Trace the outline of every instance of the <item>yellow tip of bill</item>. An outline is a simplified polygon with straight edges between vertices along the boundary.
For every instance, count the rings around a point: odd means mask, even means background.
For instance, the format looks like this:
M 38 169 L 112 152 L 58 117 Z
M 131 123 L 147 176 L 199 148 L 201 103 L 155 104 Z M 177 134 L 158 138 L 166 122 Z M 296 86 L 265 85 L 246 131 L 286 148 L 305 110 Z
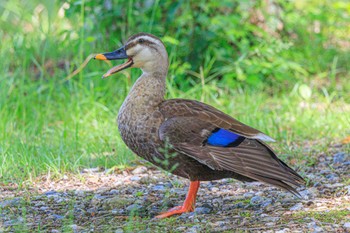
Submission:
M 98 60 L 107 60 L 107 58 L 102 54 L 97 54 L 94 58 Z

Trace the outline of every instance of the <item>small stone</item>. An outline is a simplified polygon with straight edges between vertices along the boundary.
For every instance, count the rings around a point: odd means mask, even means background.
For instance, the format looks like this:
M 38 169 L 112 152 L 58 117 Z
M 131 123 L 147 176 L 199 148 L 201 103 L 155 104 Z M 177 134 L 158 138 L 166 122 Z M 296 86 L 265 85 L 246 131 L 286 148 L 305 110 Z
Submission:
M 22 199 L 20 198 L 14 198 L 9 200 L 5 200 L 1 202 L 0 201 L 0 206 L 1 208 L 5 208 L 17 206 L 19 205 Z
M 316 222 L 313 221 L 313 222 L 308 223 L 308 227 L 310 230 L 310 232 L 314 233 L 323 232 L 323 228 L 318 226 L 316 223 Z
M 268 217 L 264 218 L 264 221 L 267 222 L 277 222 L 280 218 L 281 217 L 276 217 L 270 216 L 272 217 Z
M 90 208 L 86 210 L 86 211 L 92 215 L 96 213 L 97 213 L 97 209 L 93 207 L 94 208 Z
M 186 231 L 188 233 L 196 233 L 201 232 L 201 227 L 199 225 L 195 225 L 193 226 Z
M 75 196 L 81 197 L 85 196 L 85 192 L 81 190 L 76 190 L 74 193 Z
M 291 211 L 298 211 L 302 209 L 304 207 L 302 203 L 298 203 L 296 204 L 289 209 Z
M 42 206 L 38 209 L 41 211 L 46 211 L 50 208 L 47 206 Z
M 95 168 L 86 168 L 81 171 L 84 173 L 95 173 L 101 171 L 101 168 L 97 167 Z
M 132 171 L 132 175 L 133 173 L 134 175 L 146 173 L 148 169 L 144 166 L 140 166 L 138 167 Z
M 44 193 L 47 197 L 48 196 L 59 195 L 59 193 L 53 190 L 51 190 Z
M 340 164 L 344 162 L 345 162 L 346 156 L 347 155 L 343 152 L 340 152 L 336 153 L 333 157 L 333 163 L 336 164 Z
M 328 182 L 334 183 L 338 181 L 339 179 L 339 178 L 336 174 L 332 173 L 327 175 L 326 174 L 326 178 L 330 181 Z
M 268 222 L 265 224 L 268 228 L 269 227 L 275 226 L 275 223 L 273 222 Z
M 137 204 L 131 204 L 133 205 L 129 205 L 126 209 L 128 212 L 135 211 L 137 211 L 141 209 L 143 207 L 141 205 Z
M 193 212 L 187 212 L 189 213 L 184 213 L 179 216 L 178 219 L 179 220 L 183 221 L 193 218 L 193 217 L 195 213 Z
M 102 205 L 103 208 L 108 210 L 116 208 L 123 208 L 128 205 L 135 202 L 135 199 L 129 198 L 122 198 L 118 196 L 114 196 L 111 198 L 105 199 Z
M 181 226 L 175 229 L 177 233 L 178 232 L 185 232 L 186 228 L 187 227 Z
M 285 229 L 275 231 L 275 233 L 286 233 L 290 232 L 290 229 L 288 228 L 283 228 Z
M 207 214 L 211 213 L 212 209 L 209 205 L 203 205 L 202 207 L 198 207 L 195 209 L 195 213 L 198 214 Z
M 116 189 L 113 189 L 109 191 L 109 194 L 112 195 L 116 195 L 120 193 L 120 191 Z
M 250 192 L 246 192 L 248 193 L 244 193 L 243 197 L 246 198 L 250 198 L 254 196 L 254 193 Z
M 347 223 L 344 223 L 343 227 L 348 230 L 350 230 L 350 222 L 345 222 Z
M 324 186 L 327 188 L 334 189 L 339 188 L 344 186 L 344 184 L 340 183 L 335 183 L 333 184 L 325 184 Z
M 265 193 L 261 191 L 257 192 L 254 194 L 257 196 L 261 196 Z
M 152 188 L 153 191 L 164 191 L 165 190 L 165 186 L 164 185 L 156 184 L 158 185 L 154 185 Z
M 51 232 L 52 233 L 59 233 L 62 232 L 56 229 L 52 229 Z
M 75 232 L 81 232 L 81 231 L 83 228 L 82 227 L 75 224 L 74 224 L 70 225 L 70 226 L 74 233 Z
M 262 207 L 265 208 L 271 205 L 272 203 L 272 199 L 268 199 L 264 200 L 261 204 Z
M 9 220 L 7 221 L 6 221 L 3 223 L 5 227 L 10 227 L 16 224 L 15 220 Z
M 313 188 L 306 189 L 299 192 L 299 193 L 303 199 L 309 200 L 310 199 L 314 198 L 318 195 L 318 191 L 316 187 L 311 187 Z
M 260 205 L 263 201 L 264 199 L 260 196 L 255 196 L 251 198 L 250 203 L 252 205 Z
M 122 228 L 118 228 L 117 231 L 116 229 L 114 233 L 124 233 L 124 230 Z
M 60 220 L 64 218 L 64 216 L 55 214 L 51 215 L 55 218 L 54 219 Z
M 138 176 L 134 176 L 129 179 L 132 181 L 139 181 L 141 178 Z
M 105 197 L 99 194 L 96 194 L 91 200 L 91 205 L 95 206 L 100 204 Z
M 350 196 L 350 185 L 347 186 L 344 187 L 344 188 Z

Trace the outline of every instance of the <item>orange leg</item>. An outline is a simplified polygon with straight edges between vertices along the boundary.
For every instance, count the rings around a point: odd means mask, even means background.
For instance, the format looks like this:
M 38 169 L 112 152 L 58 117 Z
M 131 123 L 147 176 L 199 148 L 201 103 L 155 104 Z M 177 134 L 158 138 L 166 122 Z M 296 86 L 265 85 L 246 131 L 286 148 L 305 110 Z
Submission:
M 188 193 L 184 203 L 182 206 L 178 206 L 173 208 L 166 212 L 156 216 L 156 218 L 160 218 L 159 219 L 170 217 L 170 216 L 184 213 L 189 212 L 193 212 L 195 208 L 196 197 L 198 189 L 199 189 L 200 183 L 199 181 L 191 181 Z

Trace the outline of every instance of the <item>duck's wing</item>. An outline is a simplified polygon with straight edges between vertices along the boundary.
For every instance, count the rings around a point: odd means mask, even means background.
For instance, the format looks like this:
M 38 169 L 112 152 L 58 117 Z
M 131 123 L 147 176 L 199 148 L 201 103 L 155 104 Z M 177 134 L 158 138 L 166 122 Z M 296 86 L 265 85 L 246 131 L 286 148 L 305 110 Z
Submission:
M 166 142 L 177 151 L 195 159 L 214 170 L 224 170 L 231 171 L 258 181 L 265 182 L 285 189 L 295 194 L 298 194 L 294 187 L 302 185 L 304 181 L 302 177 L 280 160 L 268 146 L 261 141 L 264 139 L 269 139 L 269 137 L 257 130 L 245 125 L 214 108 L 200 102 L 188 100 L 176 99 L 166 101 L 160 106 L 160 110 L 166 119 L 160 127 L 159 132 L 160 139 Z
M 196 117 L 201 120 L 212 123 L 212 124 L 222 128 L 227 129 L 233 132 L 243 136 L 247 138 L 255 139 L 259 139 L 263 141 L 267 141 L 274 142 L 275 140 L 260 131 L 242 123 L 228 115 L 211 106 L 198 101 L 193 100 L 179 99 L 172 99 L 164 102 L 160 105 L 161 110 L 166 118 L 179 117 Z

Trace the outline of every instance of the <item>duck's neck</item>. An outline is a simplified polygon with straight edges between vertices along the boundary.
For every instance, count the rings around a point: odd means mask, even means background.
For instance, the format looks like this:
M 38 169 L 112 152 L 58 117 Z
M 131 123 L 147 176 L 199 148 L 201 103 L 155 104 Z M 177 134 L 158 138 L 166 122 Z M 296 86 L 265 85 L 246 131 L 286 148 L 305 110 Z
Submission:
M 147 109 L 151 111 L 153 109 L 157 106 L 164 101 L 165 94 L 166 90 L 166 72 L 146 72 L 144 71 L 142 75 L 137 80 L 133 86 L 130 92 L 125 100 L 123 105 L 128 104 L 126 103 L 132 104 L 132 107 L 134 110 L 139 109 Z

